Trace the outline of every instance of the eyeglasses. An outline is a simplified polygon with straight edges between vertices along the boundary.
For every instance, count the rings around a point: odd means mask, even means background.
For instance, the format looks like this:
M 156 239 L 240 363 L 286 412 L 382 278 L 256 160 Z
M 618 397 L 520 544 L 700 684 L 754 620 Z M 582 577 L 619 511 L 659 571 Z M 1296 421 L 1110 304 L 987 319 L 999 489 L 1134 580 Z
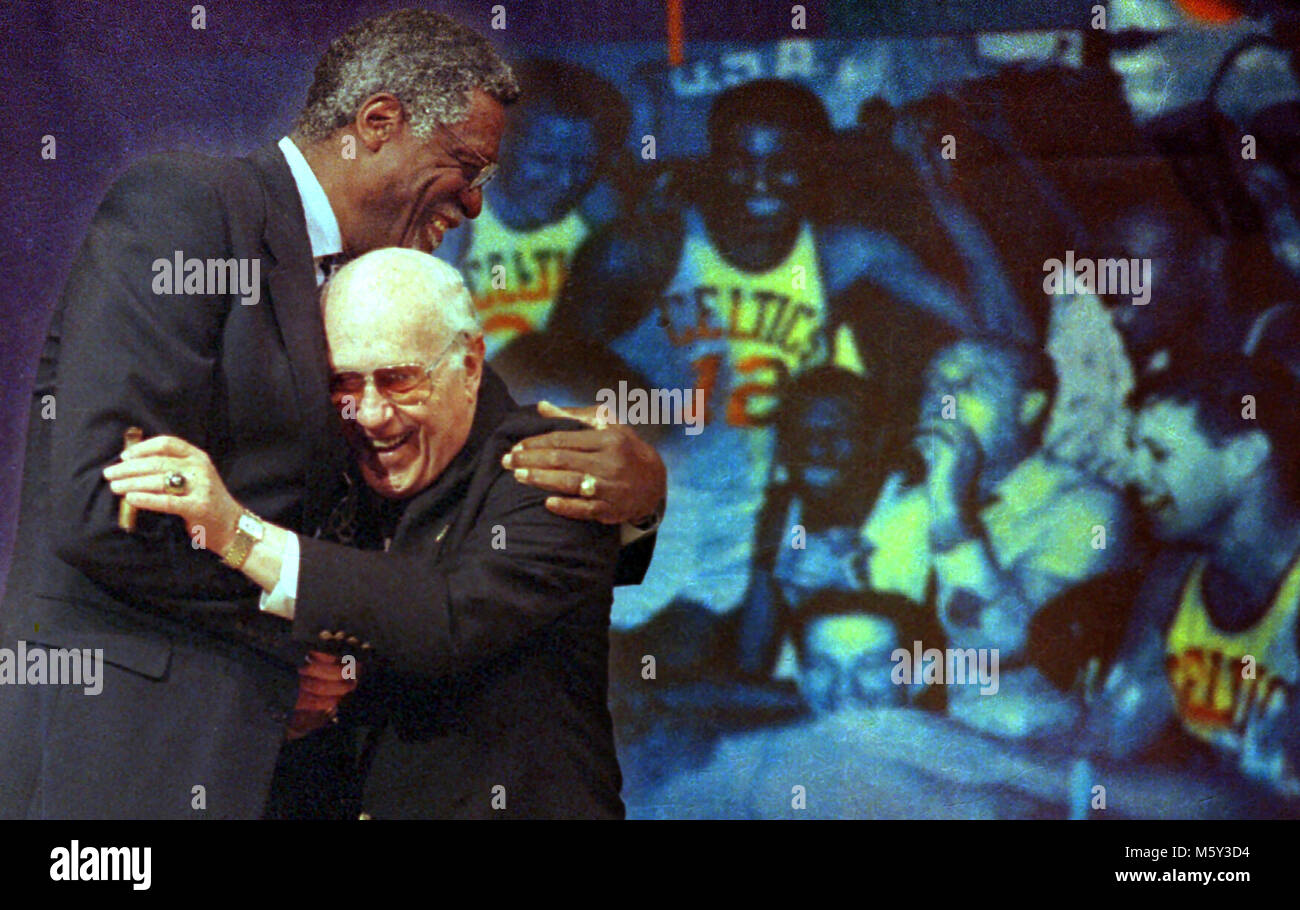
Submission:
M 475 150 L 458 135 L 443 123 L 437 122 L 437 126 L 446 133 L 462 148 L 473 154 L 480 161 L 478 173 L 472 178 L 468 186 L 467 191 L 479 189 L 492 180 L 497 174 L 499 167 L 498 163 L 488 161 L 485 157 Z
M 333 405 L 340 411 L 350 404 L 356 408 L 364 396 L 368 376 L 372 377 L 377 392 L 396 407 L 410 407 L 428 400 L 434 385 L 428 380 L 460 338 L 454 338 L 428 368 L 418 364 L 402 364 L 379 368 L 369 373 L 355 372 L 336 372 L 330 377 L 329 392 Z

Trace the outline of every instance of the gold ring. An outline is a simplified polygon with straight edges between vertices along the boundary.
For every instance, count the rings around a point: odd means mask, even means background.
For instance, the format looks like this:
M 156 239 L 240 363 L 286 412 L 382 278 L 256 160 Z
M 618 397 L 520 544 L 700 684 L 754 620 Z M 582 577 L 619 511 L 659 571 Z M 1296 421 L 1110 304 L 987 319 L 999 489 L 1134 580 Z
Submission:
M 188 489 L 188 481 L 184 474 L 177 472 L 173 472 L 165 478 L 165 485 L 166 489 L 169 494 L 178 496 L 185 495 Z
M 579 487 L 579 492 L 582 497 L 587 498 L 593 498 L 596 493 L 596 488 L 597 480 L 592 474 L 584 474 Z

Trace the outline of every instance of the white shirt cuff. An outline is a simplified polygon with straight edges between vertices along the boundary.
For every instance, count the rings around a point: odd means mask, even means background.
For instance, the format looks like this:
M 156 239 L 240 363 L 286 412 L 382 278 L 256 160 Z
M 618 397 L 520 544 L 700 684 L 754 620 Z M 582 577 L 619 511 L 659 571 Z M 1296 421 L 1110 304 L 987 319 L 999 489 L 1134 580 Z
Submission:
M 292 620 L 294 616 L 298 582 L 300 555 L 300 550 L 297 535 L 290 533 L 286 537 L 279 579 L 271 592 L 262 591 L 259 601 L 259 611 Z
M 625 522 L 620 525 L 620 546 L 625 547 L 643 537 L 656 532 L 663 519 L 663 509 L 662 507 L 653 514 L 652 519 L 645 527 L 639 527 L 629 522 Z

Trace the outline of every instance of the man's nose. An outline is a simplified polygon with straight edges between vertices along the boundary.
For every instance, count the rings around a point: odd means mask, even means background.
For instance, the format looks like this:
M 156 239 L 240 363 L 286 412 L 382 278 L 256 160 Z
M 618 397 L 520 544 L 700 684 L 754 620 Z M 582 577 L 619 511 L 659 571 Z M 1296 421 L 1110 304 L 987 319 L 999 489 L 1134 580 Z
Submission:
M 478 188 L 468 189 L 462 191 L 459 197 L 459 202 L 466 219 L 472 219 L 477 218 L 481 212 L 483 199 L 482 189 Z
M 372 378 L 368 377 L 358 400 L 356 418 L 359 425 L 367 429 L 377 429 L 387 422 L 392 415 L 392 407 L 386 397 L 379 393 Z

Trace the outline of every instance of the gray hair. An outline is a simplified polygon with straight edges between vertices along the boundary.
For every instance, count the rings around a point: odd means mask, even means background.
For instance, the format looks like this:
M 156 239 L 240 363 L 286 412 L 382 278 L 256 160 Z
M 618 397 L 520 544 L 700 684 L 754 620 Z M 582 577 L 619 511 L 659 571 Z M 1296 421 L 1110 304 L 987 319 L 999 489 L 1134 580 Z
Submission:
M 467 114 L 470 91 L 480 89 L 504 105 L 518 98 L 519 89 L 511 70 L 482 35 L 445 15 L 413 9 L 394 11 L 365 20 L 332 41 L 317 66 L 307 99 L 295 125 L 294 138 L 309 142 L 319 141 L 352 121 L 364 100 L 378 93 L 390 93 L 402 103 L 416 138 L 429 139 L 436 123 L 458 123 Z

